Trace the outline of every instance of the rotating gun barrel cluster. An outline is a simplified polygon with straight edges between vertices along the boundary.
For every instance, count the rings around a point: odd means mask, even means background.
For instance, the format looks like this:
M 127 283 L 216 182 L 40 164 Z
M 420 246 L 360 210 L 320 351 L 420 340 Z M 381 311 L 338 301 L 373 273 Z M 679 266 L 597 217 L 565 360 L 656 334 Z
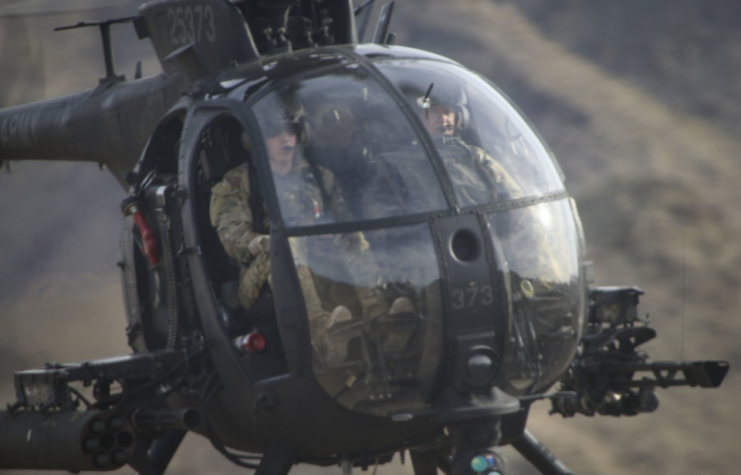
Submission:
M 191 408 L 175 410 L 163 406 L 162 401 L 172 389 L 181 386 L 182 382 L 192 377 L 192 365 L 199 360 L 200 351 L 164 350 L 157 352 L 144 353 L 71 364 L 49 364 L 45 368 L 16 372 L 15 379 L 17 401 L 5 410 L 0 410 L 0 469 L 48 469 L 78 472 L 82 470 L 99 471 L 116 470 L 127 463 L 142 473 L 152 473 L 145 457 L 150 438 L 172 430 L 192 430 L 201 423 L 200 412 Z M 92 399 L 87 397 L 70 383 L 81 383 L 83 387 L 92 387 Z M 87 410 L 78 410 L 82 402 Z

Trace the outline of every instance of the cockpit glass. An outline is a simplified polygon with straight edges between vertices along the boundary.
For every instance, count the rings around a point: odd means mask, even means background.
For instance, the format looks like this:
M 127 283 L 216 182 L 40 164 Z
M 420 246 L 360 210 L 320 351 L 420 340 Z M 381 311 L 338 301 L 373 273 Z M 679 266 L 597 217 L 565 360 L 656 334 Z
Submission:
M 450 177 L 459 206 L 464 207 L 539 195 L 562 190 L 563 185 L 554 162 L 534 132 L 503 96 L 479 76 L 453 64 L 429 60 L 411 59 L 378 60 L 373 64 L 400 90 L 413 110 L 417 113 L 435 145 Z
M 457 309 L 455 301 L 443 305 L 443 291 L 455 292 L 462 285 L 477 291 L 468 275 L 457 275 L 442 263 L 452 263 L 467 246 L 440 241 L 450 226 L 464 226 L 453 219 L 442 222 L 436 212 L 501 202 L 509 205 L 482 208 L 487 220 L 469 220 L 472 246 L 486 238 L 485 252 L 471 254 L 484 289 L 481 306 L 490 305 L 496 287 L 497 309 L 489 318 L 481 311 L 481 325 L 502 330 L 493 340 L 502 363 L 496 384 L 516 396 L 546 389 L 567 366 L 577 346 L 583 322 L 584 290 L 581 279 L 579 237 L 569 200 L 560 197 L 564 189 L 556 164 L 533 130 L 505 98 L 483 79 L 457 65 L 431 59 L 375 59 L 371 66 L 347 63 L 312 69 L 280 81 L 249 99 L 263 139 L 248 147 L 257 163 L 266 164 L 272 173 L 272 185 L 281 215 L 269 214 L 283 223 L 303 297 L 313 353 L 312 368 L 319 384 L 335 401 L 353 410 L 386 417 L 405 412 L 425 411 L 439 394 L 438 379 L 448 370 L 443 363 L 443 330 L 452 320 L 445 321 L 444 309 Z M 373 66 L 391 81 L 381 85 Z M 311 228 L 318 225 L 349 222 L 353 225 Z M 411 219 L 363 222 L 405 216 Z
M 504 366 L 508 387 L 504 389 L 513 394 L 543 390 L 555 381 L 571 360 L 583 322 L 583 293 L 580 281 L 578 238 L 569 201 L 565 200 L 542 203 L 533 206 L 494 213 L 487 217 L 496 247 L 501 251 L 500 265 L 510 283 L 512 310 L 509 344 L 505 351 Z
M 320 71 L 285 81 L 257 102 L 253 109 L 259 122 L 272 172 L 284 222 L 290 227 L 383 218 L 441 210 L 448 208 L 439 180 L 414 130 L 397 104 L 384 89 L 359 66 L 352 64 Z
M 442 309 L 440 277 L 431 233 L 428 224 L 394 227 L 376 231 L 289 238 L 290 245 L 308 313 L 313 353 L 313 368 L 319 382 L 328 394 L 345 406 L 363 412 L 389 417 L 398 411 L 420 410 L 426 407 L 442 352 Z

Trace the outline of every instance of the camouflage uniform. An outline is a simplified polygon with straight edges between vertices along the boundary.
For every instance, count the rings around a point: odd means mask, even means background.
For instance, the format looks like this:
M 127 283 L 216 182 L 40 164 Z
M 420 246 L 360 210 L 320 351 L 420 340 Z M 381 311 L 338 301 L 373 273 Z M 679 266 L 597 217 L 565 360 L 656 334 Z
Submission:
M 254 258 L 248 248 L 249 242 L 260 234 L 253 230 L 253 222 L 251 210 L 247 206 L 250 194 L 248 170 L 245 164 L 228 171 L 224 176 L 222 181 L 211 188 L 210 212 L 211 224 L 215 227 L 227 254 L 241 264 L 248 265 Z
M 521 198 L 523 195 L 521 189 L 501 165 L 482 149 L 478 147 L 468 145 L 458 138 L 445 136 L 434 139 L 441 157 L 451 178 L 457 198 L 462 207 Z
M 250 193 L 249 172 L 247 166 L 243 164 L 227 172 L 222 181 L 213 187 L 210 208 L 211 223 L 215 227 L 227 253 L 242 265 L 242 271 L 238 294 L 241 305 L 246 308 L 253 306 L 266 281 L 272 286 L 269 253 L 269 240 L 265 240 L 255 249 L 250 250 L 250 243 L 261 236 L 255 229 L 249 202 Z M 333 215 L 339 221 L 348 218 L 349 213 L 332 173 L 326 169 L 317 167 L 322 176 L 321 183 L 326 192 L 327 206 L 326 211 L 321 189 L 309 166 L 303 158 L 296 156 L 294 168 L 284 175 L 273 175 L 284 221 L 290 226 L 308 226 L 333 221 Z M 289 242 L 301 285 L 310 322 L 313 327 L 329 318 L 328 312 L 323 308 L 309 264 L 309 250 L 305 244 L 309 238 L 290 238 Z M 372 273 L 377 269 L 369 252 L 367 242 L 361 233 L 346 233 L 335 238 L 335 255 L 338 248 L 350 268 Z M 371 289 L 364 288 L 358 291 L 363 310 L 378 312 L 388 308 Z M 267 218 L 262 227 L 270 229 Z
M 435 140 L 439 147 L 438 150 L 451 177 L 456 194 L 462 206 L 468 206 L 516 199 L 524 197 L 520 187 L 501 165 L 481 148 L 470 146 L 455 137 L 444 137 L 442 147 L 438 136 Z M 550 287 L 547 282 L 559 281 L 562 273 L 549 245 L 547 237 L 533 206 L 496 213 L 494 221 L 497 225 L 495 230 L 503 244 L 506 255 L 510 265 L 510 270 L 525 274 L 520 277 L 531 279 L 537 290 Z
M 383 154 L 376 157 L 376 174 L 364 194 L 364 207 L 367 218 L 378 218 L 448 208 L 441 193 L 431 194 L 429 189 L 438 185 L 438 180 L 429 162 L 427 155 L 421 147 L 411 147 L 401 151 Z M 458 138 L 445 136 L 434 139 L 443 162 L 450 177 L 461 207 L 484 204 L 523 197 L 521 189 L 501 165 L 480 148 L 467 145 Z
M 479 147 L 471 146 L 454 136 L 435 136 L 433 140 L 452 183 L 454 192 L 461 207 L 480 205 L 522 198 L 523 193 L 520 187 L 499 162 Z M 422 149 L 410 149 L 383 155 L 378 158 L 380 171 L 366 193 L 366 215 L 371 218 L 417 211 L 425 207 L 425 190 L 438 181 L 435 176 L 419 174 L 412 177 L 411 170 L 417 169 L 424 170 L 419 163 L 428 160 Z M 505 254 L 513 269 L 528 272 L 525 277 L 552 280 L 561 274 L 559 267 L 549 250 L 547 239 L 532 206 L 508 211 L 502 211 L 495 214 L 493 220 L 496 233 L 505 247 Z M 416 265 L 411 259 L 408 265 Z M 399 267 L 403 263 L 394 263 Z

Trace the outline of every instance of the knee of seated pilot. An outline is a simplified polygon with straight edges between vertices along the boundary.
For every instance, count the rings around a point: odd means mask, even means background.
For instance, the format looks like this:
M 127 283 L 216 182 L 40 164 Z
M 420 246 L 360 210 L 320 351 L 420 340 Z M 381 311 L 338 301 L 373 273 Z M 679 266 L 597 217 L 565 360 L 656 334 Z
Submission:
M 411 300 L 407 297 L 398 297 L 393 302 L 389 311 L 389 314 L 393 315 L 410 313 L 414 313 L 415 309 L 413 304 Z

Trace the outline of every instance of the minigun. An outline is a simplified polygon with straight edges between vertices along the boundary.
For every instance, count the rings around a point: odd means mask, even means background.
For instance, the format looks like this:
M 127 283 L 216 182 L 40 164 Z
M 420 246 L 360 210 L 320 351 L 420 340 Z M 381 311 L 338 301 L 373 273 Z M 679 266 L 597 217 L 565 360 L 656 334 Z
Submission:
M 560 379 L 560 396 L 550 398 L 552 405 L 551 414 L 557 413 L 569 418 L 578 413 L 589 415 L 630 416 L 645 412 L 653 412 L 658 408 L 659 400 L 654 388 L 689 385 L 693 387 L 714 388 L 720 386 L 730 367 L 728 361 L 658 362 L 648 362 L 649 355 L 637 347 L 656 337 L 657 332 L 648 326 L 649 322 L 648 316 L 640 316 L 637 309 L 639 297 L 645 293 L 639 287 L 595 287 L 589 291 L 590 305 L 587 325 L 580 347 L 569 368 Z

